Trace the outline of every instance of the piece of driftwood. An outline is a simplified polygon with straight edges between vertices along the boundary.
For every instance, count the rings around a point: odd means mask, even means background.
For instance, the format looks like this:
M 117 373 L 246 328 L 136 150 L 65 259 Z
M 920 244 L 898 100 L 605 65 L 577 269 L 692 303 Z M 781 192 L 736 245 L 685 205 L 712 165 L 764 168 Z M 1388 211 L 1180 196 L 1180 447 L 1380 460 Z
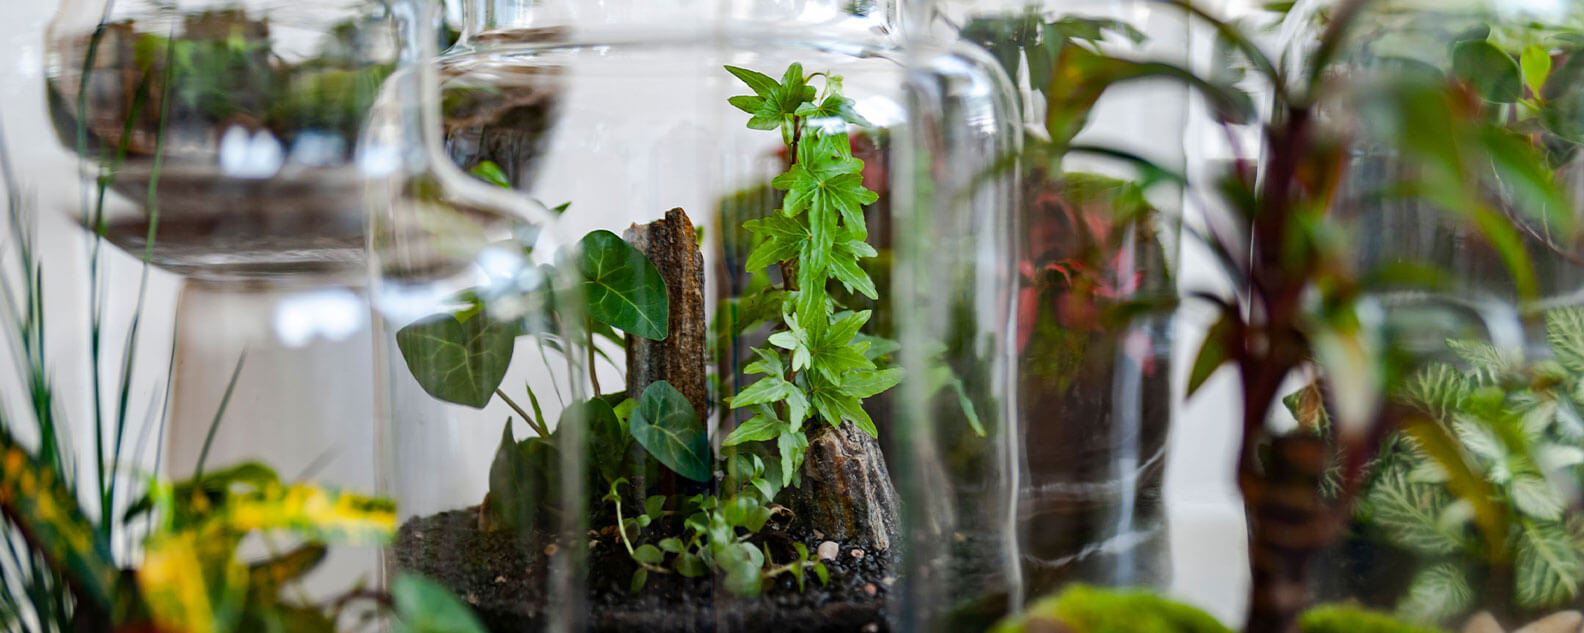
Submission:
M 639 401 L 644 390 L 655 381 L 666 380 L 685 397 L 701 417 L 707 413 L 706 348 L 707 327 L 704 303 L 704 264 L 693 225 L 683 209 L 673 208 L 663 218 L 645 225 L 634 225 L 625 232 L 624 239 L 653 262 L 667 286 L 669 305 L 668 335 L 664 340 L 656 341 L 630 335 L 626 337 L 627 381 L 629 397 Z
M 810 527 L 846 547 L 858 547 L 880 551 L 889 549 L 897 536 L 898 514 L 898 497 L 877 440 L 848 422 L 837 428 L 824 423 L 811 421 L 818 426 L 811 431 L 801 474 L 801 486 L 788 488 L 782 493 L 789 507 Z

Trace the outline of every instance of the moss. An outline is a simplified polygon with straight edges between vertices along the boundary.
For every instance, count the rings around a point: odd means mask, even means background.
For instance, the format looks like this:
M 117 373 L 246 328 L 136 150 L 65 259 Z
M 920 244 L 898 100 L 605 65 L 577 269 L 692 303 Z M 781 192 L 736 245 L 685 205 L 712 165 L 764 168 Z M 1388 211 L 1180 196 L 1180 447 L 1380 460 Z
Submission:
M 1404 622 L 1384 613 L 1375 612 L 1351 606 L 1333 606 L 1317 607 L 1306 612 L 1299 619 L 1300 630 L 1304 633 L 1442 633 L 1439 629 L 1425 627 Z
M 994 629 L 994 633 L 1021 633 L 1027 631 L 1069 631 L 1073 633 L 1231 633 L 1228 629 L 1209 615 L 1193 607 L 1173 602 L 1146 591 L 1132 590 L 1116 591 L 1076 585 L 1056 596 L 1044 599 L 1034 604 L 1024 615 L 1003 621 Z

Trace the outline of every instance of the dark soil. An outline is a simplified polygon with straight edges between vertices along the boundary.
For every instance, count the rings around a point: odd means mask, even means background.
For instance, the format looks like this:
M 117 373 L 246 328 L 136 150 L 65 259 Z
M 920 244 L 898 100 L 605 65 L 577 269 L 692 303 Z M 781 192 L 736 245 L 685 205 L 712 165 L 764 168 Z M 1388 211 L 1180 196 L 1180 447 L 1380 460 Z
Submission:
M 587 562 L 588 630 L 603 632 L 710 632 L 775 630 L 779 632 L 864 633 L 887 631 L 886 603 L 893 584 L 894 557 L 891 553 L 863 551 L 861 557 L 852 556 L 853 548 L 843 544 L 835 561 L 827 561 L 831 582 L 822 586 L 811 572 L 801 592 L 790 574 L 781 574 L 762 596 L 748 598 L 730 594 L 712 577 L 686 578 L 673 574 L 650 574 L 646 586 L 637 594 L 628 591 L 635 567 L 618 539 L 595 537 Z M 399 529 L 394 548 L 397 567 L 425 574 L 445 584 L 474 607 L 489 630 L 498 633 L 536 631 L 544 629 L 543 611 L 550 557 L 567 555 L 563 545 L 551 546 L 546 539 L 529 546 L 510 533 L 480 531 L 476 508 L 411 519 Z M 805 528 L 796 525 L 782 529 L 765 529 L 757 538 L 769 546 L 775 562 L 790 561 L 793 542 L 802 542 L 813 555 L 821 541 Z

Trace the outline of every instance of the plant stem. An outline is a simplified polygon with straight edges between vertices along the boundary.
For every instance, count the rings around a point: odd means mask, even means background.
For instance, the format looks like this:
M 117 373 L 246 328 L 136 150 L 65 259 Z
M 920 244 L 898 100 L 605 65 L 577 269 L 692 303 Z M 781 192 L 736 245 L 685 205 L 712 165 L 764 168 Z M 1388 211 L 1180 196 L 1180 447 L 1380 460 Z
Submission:
M 548 437 L 549 433 L 543 420 L 536 420 L 535 417 L 529 414 L 509 397 L 503 390 L 497 388 L 496 395 L 502 399 L 506 404 L 520 415 L 527 423 L 541 438 Z
M 592 385 L 595 398 L 603 394 L 597 375 L 597 370 L 595 356 L 595 343 L 593 335 L 593 329 L 594 325 L 592 319 L 588 319 L 586 330 L 587 344 L 589 349 L 588 358 L 589 375 Z

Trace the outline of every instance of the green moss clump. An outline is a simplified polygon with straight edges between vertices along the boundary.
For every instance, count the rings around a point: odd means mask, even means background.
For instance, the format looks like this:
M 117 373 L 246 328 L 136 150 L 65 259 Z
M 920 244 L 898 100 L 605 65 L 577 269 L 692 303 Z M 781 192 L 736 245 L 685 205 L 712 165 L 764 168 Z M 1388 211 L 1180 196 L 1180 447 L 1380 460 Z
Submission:
M 1069 588 L 1061 594 L 1036 602 L 1025 614 L 1002 621 L 993 633 L 1018 633 L 1053 630 L 1077 633 L 1231 633 L 1228 629 L 1211 616 L 1193 607 L 1173 602 L 1148 592 L 1139 590 L 1113 591 L 1078 585 Z
M 1305 633 L 1443 633 L 1438 629 L 1425 627 L 1404 622 L 1386 614 L 1371 611 L 1351 606 L 1338 606 L 1332 605 L 1316 607 L 1304 613 L 1299 619 L 1300 629 Z

